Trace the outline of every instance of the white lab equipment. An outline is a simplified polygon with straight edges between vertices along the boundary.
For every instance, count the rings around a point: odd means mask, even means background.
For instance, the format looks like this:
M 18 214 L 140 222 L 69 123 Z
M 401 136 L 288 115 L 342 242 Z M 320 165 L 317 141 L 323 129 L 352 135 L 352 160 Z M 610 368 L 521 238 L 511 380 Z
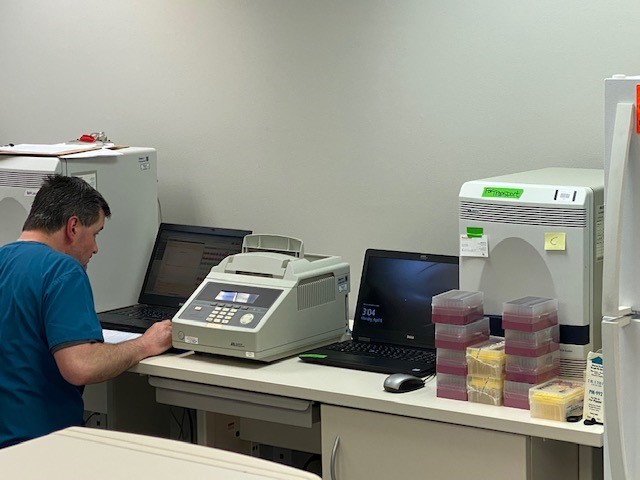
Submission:
M 0 460 L 5 478 L 19 478 L 25 480 L 46 478 L 52 480 L 89 477 L 96 480 L 105 480 L 131 478 L 152 478 L 156 480 L 172 480 L 179 476 L 190 479 L 233 480 L 285 479 L 290 480 L 321 480 L 317 475 L 290 467 L 251 456 L 164 438 L 159 438 L 124 432 L 77 427 L 71 427 L 17 445 L 0 450 Z M 46 460 L 45 464 L 35 459 Z
M 495 319 L 500 319 L 504 302 L 528 296 L 554 298 L 558 300 L 558 321 L 560 325 L 561 375 L 583 379 L 588 352 L 600 348 L 601 301 L 604 215 L 604 177 L 602 169 L 545 168 L 467 182 L 461 188 L 459 198 L 460 257 L 460 289 L 484 292 L 484 313 Z
M 173 318 L 173 346 L 177 348 L 263 361 L 272 361 L 339 340 L 346 330 L 348 321 L 348 295 L 350 288 L 350 266 L 339 257 L 304 253 L 303 242 L 298 239 L 275 235 L 249 235 L 244 238 L 242 253 L 229 256 L 211 269 L 210 273 Z
M 640 416 L 638 412 L 638 399 L 640 395 L 640 377 L 638 370 L 640 355 L 640 318 L 636 315 L 640 310 L 640 258 L 638 240 L 640 232 L 640 128 L 638 124 L 638 105 L 640 97 L 640 76 L 616 75 L 605 80 L 605 166 L 606 188 L 605 244 L 602 335 L 603 339 L 605 451 L 605 479 L 629 480 L 640 478 Z
M 136 303 L 142 281 L 159 222 L 158 214 L 156 153 L 155 149 L 130 147 L 112 151 L 99 150 L 60 157 L 0 156 L 0 245 L 15 241 L 19 236 L 35 196 L 46 176 L 52 174 L 81 177 L 100 191 L 110 205 L 112 213 L 98 239 L 99 254 L 93 256 L 87 268 L 94 294 L 96 311 L 104 311 Z

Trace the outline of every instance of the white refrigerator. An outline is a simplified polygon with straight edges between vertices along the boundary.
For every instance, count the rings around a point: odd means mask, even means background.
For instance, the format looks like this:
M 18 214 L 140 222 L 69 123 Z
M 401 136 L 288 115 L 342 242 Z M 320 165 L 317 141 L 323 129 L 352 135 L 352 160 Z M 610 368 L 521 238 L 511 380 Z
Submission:
M 635 313 L 640 311 L 640 127 L 638 111 L 640 100 L 640 76 L 617 75 L 605 80 L 605 222 L 603 281 L 603 319 L 602 328 L 604 376 L 604 406 L 605 452 L 604 462 L 605 478 L 613 480 L 628 480 L 640 478 L 640 320 Z

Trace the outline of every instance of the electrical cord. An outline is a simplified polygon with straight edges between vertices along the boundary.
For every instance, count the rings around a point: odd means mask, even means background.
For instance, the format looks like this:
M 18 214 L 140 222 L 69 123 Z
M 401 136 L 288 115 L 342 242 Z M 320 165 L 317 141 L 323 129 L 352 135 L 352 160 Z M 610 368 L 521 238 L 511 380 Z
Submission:
M 194 410 L 190 409 L 188 410 L 188 414 L 190 433 L 190 439 L 191 443 L 195 444 L 196 442 L 196 432 L 194 426 L 195 422 L 193 416 L 196 414 Z
M 182 409 L 183 413 L 183 415 L 182 420 L 178 418 L 175 412 L 175 407 L 171 406 L 170 405 L 170 409 L 169 409 L 171 416 L 176 423 L 179 429 L 178 434 L 178 438 L 179 440 L 183 440 L 184 434 L 184 413 L 185 409 Z
M 100 414 L 98 413 L 100 412 L 92 412 L 83 422 L 83 426 L 87 426 L 88 423 L 91 419 L 93 417 Z

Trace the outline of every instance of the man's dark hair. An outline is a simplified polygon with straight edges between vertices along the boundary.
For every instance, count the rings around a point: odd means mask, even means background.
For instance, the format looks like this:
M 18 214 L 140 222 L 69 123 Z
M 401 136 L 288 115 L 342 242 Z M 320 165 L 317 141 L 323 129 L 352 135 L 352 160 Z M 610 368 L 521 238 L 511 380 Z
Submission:
M 47 176 L 41 187 L 36 195 L 28 216 L 23 227 L 23 231 L 37 230 L 49 233 L 54 233 L 64 226 L 71 216 L 77 216 L 82 226 L 91 226 L 100 218 L 100 211 L 104 212 L 105 217 L 110 217 L 111 213 L 109 205 L 100 193 L 79 177 L 68 177 L 57 174 Z

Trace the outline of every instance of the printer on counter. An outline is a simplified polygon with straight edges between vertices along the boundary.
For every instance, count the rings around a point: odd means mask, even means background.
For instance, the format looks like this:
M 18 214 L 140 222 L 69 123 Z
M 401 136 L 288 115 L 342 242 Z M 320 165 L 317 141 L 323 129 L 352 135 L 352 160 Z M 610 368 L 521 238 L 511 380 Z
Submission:
M 347 329 L 348 315 L 348 295 L 350 288 L 350 266 L 339 257 L 304 253 L 303 242 L 298 239 L 276 235 L 249 235 L 244 238 L 242 253 L 229 256 L 212 268 L 209 274 L 173 318 L 173 344 L 175 348 L 269 362 L 339 340 Z

